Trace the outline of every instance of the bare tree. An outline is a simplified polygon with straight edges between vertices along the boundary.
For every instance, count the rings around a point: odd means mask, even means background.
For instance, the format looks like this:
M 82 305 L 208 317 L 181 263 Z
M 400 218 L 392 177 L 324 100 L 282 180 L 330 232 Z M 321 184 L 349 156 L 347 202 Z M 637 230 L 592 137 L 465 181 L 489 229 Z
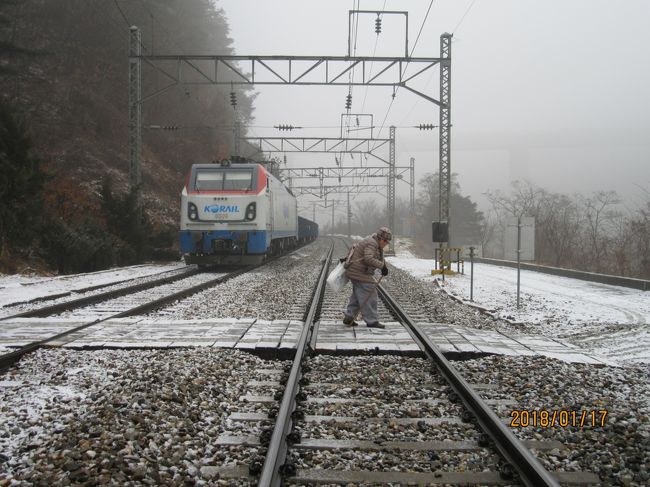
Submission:
M 355 202 L 353 211 L 354 227 L 353 232 L 363 236 L 368 235 L 376 231 L 381 226 L 387 225 L 387 222 L 385 205 L 381 205 L 375 200 L 369 198 Z
M 586 249 L 589 252 L 585 255 L 589 267 L 596 272 L 600 272 L 607 265 L 603 262 L 607 254 L 607 249 L 611 242 L 611 237 L 615 232 L 613 226 L 613 222 L 621 214 L 615 210 L 615 206 L 619 204 L 620 201 L 615 191 L 601 191 L 594 193 L 590 197 L 582 198 L 582 209 L 584 221 L 584 229 Z
M 536 218 L 538 231 L 536 236 L 537 242 L 538 256 L 543 260 L 549 259 L 554 266 L 571 266 L 574 252 L 579 236 L 579 213 L 577 204 L 566 195 L 549 193 L 544 195 L 540 211 Z
M 650 279 L 650 201 L 648 201 L 645 208 L 639 209 L 638 214 L 629 220 L 629 232 L 632 240 L 631 247 L 631 264 L 634 276 L 645 279 Z

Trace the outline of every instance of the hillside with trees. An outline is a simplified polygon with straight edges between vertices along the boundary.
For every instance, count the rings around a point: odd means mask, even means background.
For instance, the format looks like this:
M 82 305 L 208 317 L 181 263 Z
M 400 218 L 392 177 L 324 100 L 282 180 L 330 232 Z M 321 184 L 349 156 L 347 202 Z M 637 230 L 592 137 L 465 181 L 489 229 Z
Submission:
M 128 54 L 130 25 L 137 25 L 142 31 L 142 54 L 234 54 L 225 16 L 210 0 L 137 0 L 129 1 L 77 0 L 54 2 L 43 0 L 0 0 L 0 136 L 1 140 L 0 221 L 0 271 L 13 272 L 35 266 L 42 270 L 79 273 L 111 265 L 124 265 L 155 256 L 156 248 L 170 248 L 175 240 L 180 190 L 187 170 L 192 162 L 206 162 L 230 155 L 235 117 L 245 124 L 251 120 L 254 94 L 237 89 L 237 109 L 230 106 L 229 87 L 204 86 L 200 89 L 175 86 L 143 104 L 143 222 L 134 221 L 132 196 L 128 192 Z M 168 83 L 165 73 L 144 63 L 142 94 L 152 94 Z M 179 127 L 173 131 L 145 129 L 153 125 Z

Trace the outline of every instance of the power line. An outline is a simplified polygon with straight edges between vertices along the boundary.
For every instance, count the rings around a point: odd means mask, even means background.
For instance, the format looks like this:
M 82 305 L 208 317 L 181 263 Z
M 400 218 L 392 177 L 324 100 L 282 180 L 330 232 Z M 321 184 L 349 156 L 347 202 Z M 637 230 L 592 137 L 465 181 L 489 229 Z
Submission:
M 116 0 L 114 0 L 114 3 L 128 27 L 130 30 L 131 25 L 123 11 Z
M 366 101 L 369 90 L 369 86 L 366 86 L 366 88 L 362 105 L 361 112 L 362 113 L 363 113 L 365 106 Z M 372 56 L 374 58 L 376 53 L 377 47 L 378 47 L 379 35 L 377 35 L 375 41 L 375 43 Z M 374 62 L 371 62 L 370 67 L 370 72 L 369 77 L 371 77 L 373 72 Z M 387 0 L 384 0 L 384 3 L 382 7 L 382 11 L 385 10 Z
M 409 57 L 412 57 L 414 51 L 424 27 L 433 4 L 434 0 L 431 1 L 421 25 L 418 35 L 409 55 Z M 400 87 L 398 86 L 394 90 L 391 101 L 379 129 L 378 138 L 380 134 L 384 127 L 385 122 L 388 116 L 393 105 L 394 100 L 398 91 Z M 408 68 L 409 63 L 408 61 L 403 73 L 405 73 Z
M 121 35 L 128 34 L 129 30 L 122 27 L 120 23 L 115 19 L 113 17 L 110 12 L 106 10 L 100 0 L 98 4 L 93 1 L 87 4 L 86 4 L 90 9 L 95 11 L 95 13 L 99 13 L 97 11 L 101 9 L 104 15 L 103 20 L 109 19 L 108 25 L 114 30 L 118 32 Z
M 142 3 L 142 6 L 156 23 L 162 28 L 167 38 L 171 43 L 177 47 L 182 54 L 187 54 L 178 43 L 171 35 L 169 30 L 158 20 L 147 6 L 146 4 Z M 153 52 L 153 44 L 151 48 Z
M 410 54 L 410 57 L 412 57 L 413 53 L 418 42 L 423 29 L 433 4 L 434 0 L 431 0 L 430 4 L 426 13 L 419 31 L 417 36 Z
M 476 0 L 472 0 L 469 6 L 454 29 L 451 34 L 455 33 L 465 18 L 473 6 L 475 4 Z
M 129 33 L 132 26 L 132 23 L 130 22 L 122 9 L 119 5 L 117 1 L 118 0 L 113 0 L 115 5 L 125 22 L 127 26 L 127 31 L 128 29 Z M 143 51 L 147 53 L 148 50 L 144 44 L 140 40 L 140 45 Z

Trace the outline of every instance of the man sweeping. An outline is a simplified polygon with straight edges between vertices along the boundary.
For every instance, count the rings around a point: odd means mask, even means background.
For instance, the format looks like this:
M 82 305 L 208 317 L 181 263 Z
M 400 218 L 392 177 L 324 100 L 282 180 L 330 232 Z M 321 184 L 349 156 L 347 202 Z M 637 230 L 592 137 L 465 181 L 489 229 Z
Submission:
M 352 285 L 352 291 L 343 321 L 346 326 L 357 326 L 355 319 L 360 311 L 364 320 L 369 328 L 386 328 L 378 320 L 378 300 L 377 287 L 378 283 L 373 276 L 376 269 L 381 269 L 381 279 L 388 274 L 388 269 L 384 260 L 383 250 L 392 238 L 392 232 L 386 227 L 381 227 L 377 232 L 365 238 L 354 246 L 354 250 L 346 263 L 346 274 Z

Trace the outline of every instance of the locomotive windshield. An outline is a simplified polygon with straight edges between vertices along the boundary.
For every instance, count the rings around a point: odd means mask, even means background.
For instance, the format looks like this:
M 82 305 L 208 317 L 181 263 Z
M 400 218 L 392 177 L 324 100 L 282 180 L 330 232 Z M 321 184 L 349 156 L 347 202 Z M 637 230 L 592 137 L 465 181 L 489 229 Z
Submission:
M 221 191 L 244 190 L 253 190 L 253 171 L 250 169 L 216 169 L 203 169 L 197 170 L 195 180 L 194 189 L 198 191 Z

